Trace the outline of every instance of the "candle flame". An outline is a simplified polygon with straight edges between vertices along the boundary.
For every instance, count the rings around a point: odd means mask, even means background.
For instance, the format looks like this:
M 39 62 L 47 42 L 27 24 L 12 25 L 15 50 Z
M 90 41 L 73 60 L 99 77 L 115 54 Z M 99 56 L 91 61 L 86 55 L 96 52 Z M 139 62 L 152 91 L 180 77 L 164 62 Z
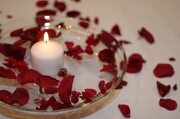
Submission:
M 49 41 L 49 37 L 47 32 L 45 32 L 44 37 L 44 41 L 47 43 Z

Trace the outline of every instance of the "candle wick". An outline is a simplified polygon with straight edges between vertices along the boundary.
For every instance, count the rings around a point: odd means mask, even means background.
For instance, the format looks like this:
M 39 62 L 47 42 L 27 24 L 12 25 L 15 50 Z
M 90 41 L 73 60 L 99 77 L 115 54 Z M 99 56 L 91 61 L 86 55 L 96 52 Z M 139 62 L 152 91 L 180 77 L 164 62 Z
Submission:
M 46 43 L 47 45 L 47 41 L 45 41 Z

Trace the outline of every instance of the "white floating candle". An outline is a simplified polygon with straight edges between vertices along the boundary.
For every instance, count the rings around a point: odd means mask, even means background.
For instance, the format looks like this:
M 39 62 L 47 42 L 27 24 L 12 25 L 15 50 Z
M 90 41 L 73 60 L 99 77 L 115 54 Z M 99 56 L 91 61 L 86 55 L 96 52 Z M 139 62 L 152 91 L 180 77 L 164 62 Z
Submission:
M 52 40 L 49 40 L 49 36 L 48 36 L 47 32 L 45 32 L 44 37 L 44 41 L 40 41 L 34 44 L 31 49 L 31 58 L 32 68 L 44 75 L 53 75 L 58 73 L 61 68 L 63 68 L 64 61 L 63 60 L 64 51 L 62 45 L 56 41 Z

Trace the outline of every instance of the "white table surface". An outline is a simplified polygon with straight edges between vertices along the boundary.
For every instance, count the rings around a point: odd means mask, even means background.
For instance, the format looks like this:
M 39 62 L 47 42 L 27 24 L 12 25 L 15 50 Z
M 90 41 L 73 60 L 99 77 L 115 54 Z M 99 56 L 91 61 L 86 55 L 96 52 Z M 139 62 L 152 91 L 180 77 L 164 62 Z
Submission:
M 126 104 L 130 106 L 131 112 L 131 119 L 180 119 L 180 93 L 179 89 L 180 83 L 180 25 L 180 0 L 82 0 L 78 4 L 70 0 L 64 0 L 67 5 L 67 9 L 62 15 L 69 10 L 79 10 L 84 18 L 88 16 L 92 19 L 98 16 L 99 20 L 99 26 L 105 30 L 109 31 L 113 25 L 117 23 L 120 27 L 122 34 L 120 39 L 124 39 L 132 42 L 132 44 L 124 45 L 125 53 L 126 51 L 127 57 L 133 53 L 140 53 L 147 62 L 143 66 L 141 72 L 134 74 L 126 73 L 125 79 L 129 84 L 120 91 L 116 91 L 115 93 L 111 95 L 112 99 L 106 103 L 96 111 L 89 115 L 82 116 L 80 115 L 73 118 L 94 119 L 126 119 L 122 115 L 118 108 L 118 104 Z M 36 12 L 45 8 L 37 8 L 35 4 L 37 0 L 0 0 L 0 24 L 8 23 L 13 20 L 21 18 L 30 16 L 31 17 L 35 16 Z M 156 82 L 157 80 L 167 85 L 169 84 L 172 86 L 176 83 L 178 88 L 177 91 L 172 90 L 163 98 L 169 98 L 173 99 L 177 101 L 178 105 L 177 109 L 173 111 L 169 111 L 164 108 L 160 107 L 158 103 L 160 98 L 161 98 L 157 91 Z M 157 63 L 168 63 L 172 65 L 175 71 L 175 73 L 172 77 L 168 78 L 159 79 L 154 76 L 153 71 Z M 149 30 L 153 35 L 155 39 L 155 44 L 150 44 L 144 40 L 138 40 L 138 30 L 143 26 Z M 26 118 L 40 118 L 40 117 L 21 115 L 14 113 L 10 111 L 6 112 L 2 107 L 0 110 L 0 119 L 19 118 L 23 119 Z M 53 4 L 54 0 L 49 0 L 49 4 L 46 8 L 50 8 L 54 9 Z M 169 57 L 173 57 L 177 60 L 173 62 L 168 61 Z M 7 19 L 6 16 L 11 15 L 14 17 L 11 19 Z

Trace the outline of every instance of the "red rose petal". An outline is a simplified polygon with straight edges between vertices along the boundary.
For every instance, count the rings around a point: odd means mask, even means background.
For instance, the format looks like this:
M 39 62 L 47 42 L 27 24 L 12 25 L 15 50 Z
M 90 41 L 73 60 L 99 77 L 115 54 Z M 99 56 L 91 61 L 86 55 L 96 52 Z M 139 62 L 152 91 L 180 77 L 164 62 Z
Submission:
M 25 105 L 29 100 L 30 96 L 29 98 L 29 94 L 27 90 L 23 88 L 17 88 L 14 92 L 12 96 L 13 100 L 19 104 L 21 106 Z
M 38 84 L 38 77 L 42 75 L 38 72 L 32 69 L 28 69 L 24 71 L 17 76 L 17 78 L 18 82 L 22 85 L 28 83 L 34 83 Z
M 67 12 L 66 16 L 67 14 L 67 17 L 73 17 L 74 18 L 80 16 L 80 12 L 78 11 L 74 11 L 76 10 Z
M 58 10 L 62 12 L 66 10 L 66 6 L 65 2 L 60 2 L 56 0 L 54 3 L 54 5 Z
M 159 101 L 159 105 L 162 107 L 166 108 L 168 110 L 172 111 L 176 109 L 177 107 L 177 102 L 175 100 L 169 99 L 160 99 Z
M 80 26 L 86 29 L 89 27 L 89 23 L 88 22 L 80 21 L 79 24 Z
M 123 104 L 119 104 L 118 107 L 120 110 L 124 117 L 129 118 L 130 118 L 130 109 L 128 105 Z
M 167 86 L 157 81 L 157 86 L 159 94 L 163 97 L 170 91 L 171 86 L 169 85 L 167 85 Z
M 114 63 L 115 61 L 114 52 L 113 51 L 108 49 L 103 49 L 105 50 L 101 50 L 98 55 L 98 56 L 100 60 L 100 61 L 110 63 Z
M 0 67 L 0 77 L 12 79 L 16 79 L 16 76 L 14 72 L 10 69 L 5 69 L 4 67 Z
M 91 46 L 87 45 L 89 46 L 86 46 L 85 52 L 88 54 L 93 54 L 93 50 L 92 50 Z
M 21 39 L 13 43 L 13 47 L 17 47 L 27 42 L 27 40 L 26 40 Z
M 104 71 L 109 71 L 117 67 L 115 64 L 111 63 L 107 65 L 106 65 L 100 70 L 101 72 Z
M 53 95 L 49 100 L 49 103 L 50 105 L 53 109 L 54 110 L 60 109 L 60 103 L 58 103 L 54 97 Z
M 154 39 L 151 33 L 143 27 L 139 32 L 139 34 L 140 36 L 145 38 L 148 42 L 152 44 L 153 42 L 154 44 Z
M 79 54 L 84 52 L 80 45 L 78 45 L 73 47 L 69 49 L 67 50 L 69 51 L 65 51 L 66 55 L 70 56 L 78 60 L 82 60 L 81 56 L 79 56 Z
M 0 53 L 7 57 L 9 57 L 12 49 L 12 45 L 10 44 L 5 44 L 7 43 L 1 44 L 0 42 Z
M 42 98 L 40 107 L 36 107 L 36 110 L 46 110 L 49 106 L 49 99 L 47 102 L 44 98 L 43 100 Z
M 14 31 L 13 30 L 10 34 L 11 37 L 19 37 L 22 32 L 23 32 L 23 28 L 19 28 L 21 29 L 18 29 Z
M 12 104 L 13 102 L 12 97 L 12 93 L 6 90 L 0 90 L 0 100 L 7 104 Z
M 120 36 L 121 34 L 119 26 L 116 24 L 112 27 L 111 32 L 111 34 L 118 35 Z
M 86 42 L 88 45 L 92 45 L 95 46 L 99 43 L 100 39 L 98 38 L 94 38 L 94 34 L 90 34 L 92 35 L 88 36 L 87 40 L 86 38 Z
M 131 62 L 137 62 L 142 63 L 146 62 L 142 57 L 140 54 L 136 53 L 132 54 L 128 59 L 128 63 L 129 62 L 133 63 Z
M 170 56 L 169 61 L 175 61 L 175 58 L 171 57 Z
M 73 0 L 71 1 L 79 2 L 82 0 Z
M 110 34 L 106 31 L 104 30 L 102 30 L 102 33 L 98 34 L 98 38 L 102 41 L 103 44 L 107 46 L 110 50 L 116 51 L 117 50 L 117 46 L 118 42 L 116 42 L 116 39 Z
M 82 92 L 83 96 L 84 100 L 85 99 L 84 103 L 88 103 L 92 101 L 93 97 L 96 95 L 97 91 L 93 89 L 85 89 L 85 92 Z
M 169 77 L 173 76 L 174 72 L 174 69 L 173 68 L 170 64 L 160 63 L 158 64 L 157 65 L 153 71 L 154 75 L 159 78 Z
M 97 26 L 99 23 L 99 21 L 98 17 L 95 17 L 94 22 Z
M 101 94 L 105 94 L 106 92 L 105 85 L 105 81 L 103 80 L 99 82 L 98 86 L 101 92 Z
M 70 98 L 71 93 L 72 89 L 73 82 L 74 78 L 74 76 L 70 75 L 66 77 L 61 80 L 59 87 L 59 96 L 62 102 L 65 104 L 70 106 L 71 105 Z
M 65 43 L 68 49 L 70 49 L 75 45 L 73 44 L 75 43 L 66 41 Z
M 40 0 L 36 2 L 36 6 L 38 7 L 42 7 L 40 8 L 44 7 L 48 5 L 48 1 L 46 0 Z
M 105 84 L 105 89 L 108 90 L 111 88 L 114 83 L 113 82 L 109 82 Z
M 177 85 L 176 83 L 173 87 L 174 90 L 177 90 Z

